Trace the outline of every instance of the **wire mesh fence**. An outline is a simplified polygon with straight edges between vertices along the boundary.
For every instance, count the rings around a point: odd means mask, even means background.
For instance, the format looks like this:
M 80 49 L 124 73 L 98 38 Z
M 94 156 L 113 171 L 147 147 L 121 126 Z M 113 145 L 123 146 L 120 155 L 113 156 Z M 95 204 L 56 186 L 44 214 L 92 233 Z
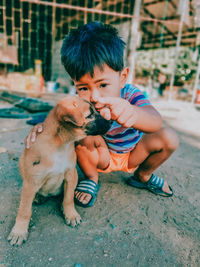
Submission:
M 42 62 L 42 69 L 45 80 L 56 79 L 63 70 L 60 64 L 60 45 L 65 35 L 73 28 L 91 21 L 101 21 L 106 23 L 118 25 L 122 22 L 130 21 L 133 10 L 133 1 L 120 1 L 118 2 L 114 0 L 104 1 L 97 0 L 95 1 L 90 0 L 84 1 L 79 0 L 77 1 L 71 0 L 67 1 L 38 1 L 0 0 L 0 35 L 7 45 L 13 46 L 17 46 L 17 52 L 18 64 L 13 64 L 12 59 L 8 62 L 4 62 L 7 64 L 7 68 L 16 71 L 24 71 L 34 67 L 35 59 L 40 59 Z
M 169 49 L 170 52 L 166 54 L 163 48 L 176 46 L 176 42 L 178 34 L 181 14 L 177 12 L 183 0 L 166 1 L 155 1 L 147 0 L 141 1 L 140 13 L 138 17 L 134 16 L 135 3 L 138 1 L 120 0 L 31 0 L 0 0 L 0 62 L 0 66 L 6 66 L 7 71 L 23 72 L 31 69 L 35 69 L 35 60 L 41 60 L 42 64 L 42 73 L 46 81 L 56 81 L 63 78 L 66 79 L 66 74 L 60 60 L 60 48 L 64 37 L 71 29 L 92 21 L 100 21 L 104 23 L 111 24 L 119 30 L 120 36 L 124 39 L 127 44 L 125 60 L 128 65 L 132 47 L 131 38 L 133 34 L 131 26 L 134 19 L 139 21 L 138 39 L 137 50 L 146 50 L 160 48 L 155 53 L 154 49 L 149 57 L 146 52 L 142 53 L 138 51 L 135 66 L 138 75 L 144 78 L 154 75 L 156 69 L 163 69 L 169 76 L 171 67 L 174 63 L 174 49 Z M 186 9 L 187 20 L 184 21 L 180 46 L 189 48 L 186 51 L 183 47 L 180 54 L 190 58 L 191 63 L 191 51 L 195 51 L 199 34 L 198 28 L 194 28 L 195 20 L 195 9 L 198 10 L 198 5 L 193 8 L 192 1 L 188 1 L 187 11 Z M 190 63 L 193 68 L 189 70 L 189 66 L 184 67 L 184 61 L 175 72 L 179 71 L 178 75 L 184 79 L 194 72 L 197 64 Z M 4 49 L 4 54 L 1 53 Z

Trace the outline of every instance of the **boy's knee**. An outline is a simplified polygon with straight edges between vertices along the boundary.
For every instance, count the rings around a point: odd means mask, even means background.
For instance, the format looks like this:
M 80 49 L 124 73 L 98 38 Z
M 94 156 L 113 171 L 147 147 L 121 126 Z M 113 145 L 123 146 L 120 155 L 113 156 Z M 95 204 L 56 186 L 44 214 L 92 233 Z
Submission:
M 162 128 L 161 131 L 161 136 L 164 143 L 165 148 L 170 151 L 174 151 L 178 148 L 179 144 L 179 140 L 177 135 L 175 131 L 173 129 L 169 128 Z
M 102 144 L 104 141 L 102 137 L 100 136 L 89 136 L 83 139 L 78 142 L 75 149 L 76 151 L 76 153 L 81 153 L 90 150 L 88 151 L 92 151 L 98 147 L 102 146 Z
M 76 145 L 75 150 L 77 154 L 84 153 L 89 150 L 93 150 L 91 149 L 94 148 L 94 142 L 92 137 L 90 138 L 91 137 L 87 137 L 79 141 Z

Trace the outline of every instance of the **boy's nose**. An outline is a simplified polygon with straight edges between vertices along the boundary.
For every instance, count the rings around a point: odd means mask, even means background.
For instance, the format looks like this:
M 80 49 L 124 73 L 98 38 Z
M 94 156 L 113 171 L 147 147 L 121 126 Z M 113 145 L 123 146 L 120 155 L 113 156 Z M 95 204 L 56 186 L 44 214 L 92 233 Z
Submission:
M 97 89 L 96 89 L 92 91 L 91 96 L 90 102 L 97 102 L 99 97 L 100 97 L 100 95 Z

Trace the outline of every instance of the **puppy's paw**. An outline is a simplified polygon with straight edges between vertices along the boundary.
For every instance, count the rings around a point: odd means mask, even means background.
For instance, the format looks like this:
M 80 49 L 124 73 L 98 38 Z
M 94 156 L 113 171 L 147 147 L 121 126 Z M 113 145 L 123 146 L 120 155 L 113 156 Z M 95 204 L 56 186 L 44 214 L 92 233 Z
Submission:
M 66 224 L 72 227 L 74 227 L 78 226 L 81 222 L 82 221 L 80 216 L 76 211 L 75 209 L 74 211 L 66 212 L 64 212 L 64 215 Z
M 26 231 L 22 231 L 18 230 L 18 232 L 13 226 L 13 228 L 8 237 L 9 238 L 7 238 L 11 245 L 14 245 L 19 246 L 24 242 L 26 241 L 28 236 L 28 232 Z
M 81 218 L 79 214 L 77 216 L 70 218 L 69 218 L 65 216 L 65 220 L 66 224 L 72 227 L 74 227 L 78 226 L 81 222 Z

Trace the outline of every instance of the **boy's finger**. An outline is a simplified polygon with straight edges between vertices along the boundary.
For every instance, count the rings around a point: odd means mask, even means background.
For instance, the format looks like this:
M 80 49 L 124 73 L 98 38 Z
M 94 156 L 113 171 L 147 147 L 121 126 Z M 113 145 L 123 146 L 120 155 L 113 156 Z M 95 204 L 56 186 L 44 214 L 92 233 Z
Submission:
M 103 108 L 105 105 L 101 103 L 97 102 L 96 104 L 95 102 L 95 108 L 98 109 Z
M 27 149 L 30 148 L 31 140 L 32 133 L 31 131 L 25 139 L 24 142 L 25 146 Z
M 118 100 L 118 98 L 116 97 L 100 97 L 99 96 L 98 101 L 99 104 L 110 105 L 110 106 L 116 104 L 116 103 Z
M 27 136 L 24 141 L 25 148 L 27 148 L 27 150 L 30 146 L 30 140 L 29 136 Z
M 42 125 L 39 125 L 37 130 L 39 133 L 43 131 L 43 129 Z
M 101 116 L 105 118 L 106 120 L 110 120 L 111 118 L 111 113 L 109 108 L 105 107 L 106 108 L 102 108 L 100 111 Z
M 31 134 L 31 142 L 35 142 L 36 138 L 36 132 L 34 130 Z

